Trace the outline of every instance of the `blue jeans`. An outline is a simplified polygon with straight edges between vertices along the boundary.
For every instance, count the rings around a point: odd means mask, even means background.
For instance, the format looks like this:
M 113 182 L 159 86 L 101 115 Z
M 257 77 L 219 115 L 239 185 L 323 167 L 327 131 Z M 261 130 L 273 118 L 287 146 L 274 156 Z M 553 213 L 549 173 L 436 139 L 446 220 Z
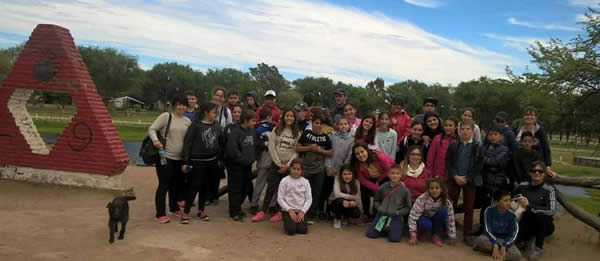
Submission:
M 434 216 L 430 217 L 423 215 L 417 220 L 417 231 L 432 231 L 432 233 L 441 237 L 443 234 L 443 230 L 446 225 L 447 215 L 447 209 L 441 207 Z
M 378 215 L 373 221 L 369 227 L 366 232 L 366 236 L 370 238 L 380 238 L 383 234 L 387 232 L 388 240 L 391 242 L 400 242 L 402 238 L 404 226 L 404 222 L 403 217 L 399 216 L 393 217 L 392 218 L 390 225 L 388 229 L 384 229 L 381 231 L 377 231 L 375 228 L 381 216 Z

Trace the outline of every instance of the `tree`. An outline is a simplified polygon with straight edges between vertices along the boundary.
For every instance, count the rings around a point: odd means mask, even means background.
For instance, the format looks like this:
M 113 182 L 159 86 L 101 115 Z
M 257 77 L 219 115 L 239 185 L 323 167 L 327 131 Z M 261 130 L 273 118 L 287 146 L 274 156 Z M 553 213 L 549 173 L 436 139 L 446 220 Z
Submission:
M 203 73 L 195 71 L 188 65 L 182 65 L 175 63 L 160 63 L 162 64 L 157 64 L 149 71 L 143 86 L 143 101 L 147 104 L 152 104 L 159 100 L 164 104 L 168 103 L 177 95 L 181 95 L 188 90 L 196 90 L 198 77 Z
M 257 91 L 259 86 L 249 73 L 245 73 L 236 69 L 226 68 L 225 69 L 209 70 L 206 74 L 202 83 L 200 83 L 199 90 L 197 90 L 199 98 L 205 97 L 206 101 L 210 100 L 212 89 L 216 86 L 220 86 L 224 88 L 228 91 L 234 90 L 238 92 L 241 100 L 243 101 L 244 95 L 248 92 L 253 90 Z
M 278 93 L 282 91 L 286 90 L 290 88 L 290 84 L 279 72 L 277 66 L 270 66 L 264 63 L 260 63 L 262 64 L 257 64 L 257 67 L 249 68 L 251 74 L 258 83 L 263 89 L 264 91 L 269 90 L 273 90 Z
M 383 79 L 379 77 L 372 81 L 368 82 L 366 86 L 365 87 L 369 92 L 371 95 L 384 96 L 385 94 L 385 83 Z
M 10 71 L 12 67 L 9 56 L 4 53 L 6 52 L 0 51 L 0 84 L 1 84 Z

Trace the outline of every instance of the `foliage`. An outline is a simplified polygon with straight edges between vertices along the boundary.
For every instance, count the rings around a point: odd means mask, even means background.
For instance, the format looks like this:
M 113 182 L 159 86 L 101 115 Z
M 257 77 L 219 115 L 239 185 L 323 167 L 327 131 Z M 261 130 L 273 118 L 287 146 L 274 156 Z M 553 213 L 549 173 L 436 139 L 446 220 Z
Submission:
M 264 63 L 259 63 L 261 64 L 257 64 L 257 67 L 253 67 L 249 69 L 252 76 L 258 83 L 262 87 L 264 91 L 269 90 L 273 90 L 278 93 L 282 91 L 286 90 L 290 88 L 290 83 L 279 73 L 278 68 L 274 66 L 270 66 Z

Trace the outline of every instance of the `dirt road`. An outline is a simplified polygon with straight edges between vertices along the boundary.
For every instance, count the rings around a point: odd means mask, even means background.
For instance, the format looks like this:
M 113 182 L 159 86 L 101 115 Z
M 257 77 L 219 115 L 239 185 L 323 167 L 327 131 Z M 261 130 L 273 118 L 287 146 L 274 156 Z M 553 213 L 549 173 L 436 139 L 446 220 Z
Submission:
M 182 225 L 177 222 L 162 225 L 153 221 L 154 211 L 154 191 L 156 184 L 154 169 L 130 166 L 123 176 L 124 184 L 135 187 L 137 200 L 130 202 L 130 221 L 125 239 L 108 245 L 107 211 L 105 207 L 112 195 L 107 192 L 33 184 L 0 180 L 0 260 L 219 260 L 395 260 L 404 259 L 413 261 L 424 260 L 492 260 L 471 250 L 461 243 L 454 247 L 446 246 L 439 248 L 426 241 L 414 247 L 409 246 L 406 239 L 396 244 L 389 243 L 384 239 L 374 240 L 364 237 L 365 227 L 357 226 L 334 229 L 330 224 L 318 223 L 309 227 L 309 234 L 290 237 L 283 234 L 281 223 L 257 222 L 236 223 L 228 219 L 226 197 L 221 200 L 219 205 L 206 207 L 213 220 L 206 223 L 193 218 L 191 225 Z M 557 230 L 545 248 L 545 260 L 597 260 L 600 253 L 599 234 L 564 212 L 556 216 Z

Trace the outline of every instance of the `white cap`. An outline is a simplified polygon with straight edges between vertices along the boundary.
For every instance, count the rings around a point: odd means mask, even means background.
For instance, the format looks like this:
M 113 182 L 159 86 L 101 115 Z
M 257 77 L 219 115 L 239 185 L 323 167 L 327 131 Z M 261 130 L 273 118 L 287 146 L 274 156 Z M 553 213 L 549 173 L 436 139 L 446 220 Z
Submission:
M 264 97 L 265 95 L 265 97 L 270 95 L 276 97 L 276 92 L 273 90 L 269 90 L 265 93 Z

